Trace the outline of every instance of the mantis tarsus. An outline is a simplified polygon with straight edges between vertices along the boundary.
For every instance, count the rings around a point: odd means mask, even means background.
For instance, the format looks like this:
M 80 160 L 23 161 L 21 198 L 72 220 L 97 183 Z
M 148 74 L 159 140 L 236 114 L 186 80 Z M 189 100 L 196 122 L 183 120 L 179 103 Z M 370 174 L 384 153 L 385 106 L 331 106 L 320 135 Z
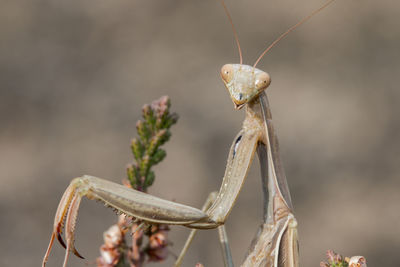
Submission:
M 334 1 L 330 0 L 326 4 L 292 27 L 278 38 L 262 53 L 253 66 L 242 65 L 242 55 L 237 35 L 225 4 L 221 1 L 231 23 L 239 51 L 240 59 L 240 64 L 225 64 L 221 70 L 221 76 L 224 83 L 229 92 L 236 109 L 246 108 L 246 115 L 242 128 L 235 138 L 231 147 L 224 177 L 219 192 L 211 194 L 202 210 L 149 195 L 103 179 L 87 175 L 73 179 L 63 195 L 56 212 L 53 231 L 48 248 L 43 260 L 44 267 L 56 237 L 66 249 L 64 264 L 66 267 L 70 251 L 82 258 L 74 246 L 74 230 L 80 202 L 82 197 L 99 200 L 125 214 L 148 223 L 159 223 L 184 226 L 194 228 L 176 264 L 179 265 L 186 250 L 197 229 L 205 229 L 218 228 L 226 266 L 233 266 L 225 231 L 224 224 L 233 206 L 243 184 L 256 150 L 260 160 L 265 207 L 264 212 L 264 222 L 250 248 L 242 266 L 255 266 L 294 267 L 298 266 L 297 222 L 293 214 L 293 209 L 284 171 L 280 159 L 277 138 L 274 132 L 270 109 L 265 91 L 270 84 L 270 77 L 267 73 L 256 68 L 257 63 L 276 43 L 297 27 Z M 64 219 L 66 245 L 61 236 Z

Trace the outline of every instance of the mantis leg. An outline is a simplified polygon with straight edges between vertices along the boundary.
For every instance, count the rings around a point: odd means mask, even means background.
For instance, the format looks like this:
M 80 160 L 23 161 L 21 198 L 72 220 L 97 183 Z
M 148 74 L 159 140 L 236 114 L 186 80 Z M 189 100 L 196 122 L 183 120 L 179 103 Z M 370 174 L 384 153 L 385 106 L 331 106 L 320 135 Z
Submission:
M 218 234 L 222 252 L 223 254 L 224 261 L 224 265 L 227 267 L 233 267 L 233 262 L 232 257 L 230 251 L 228 240 L 224 225 L 220 225 L 218 228 Z M 192 229 L 186 241 L 184 246 L 181 251 L 180 254 L 175 262 L 174 266 L 176 267 L 180 267 L 182 263 L 184 257 L 196 234 L 198 230 L 199 229 Z M 211 192 L 207 198 L 205 203 L 202 208 L 202 211 L 206 212 L 216 199 L 218 192 Z
M 183 259 L 187 252 L 198 230 L 199 229 L 191 229 L 190 233 L 176 261 L 175 262 L 174 266 L 176 267 L 180 267 L 182 263 Z
M 180 253 L 180 254 L 175 262 L 174 266 L 176 267 L 180 267 L 182 263 L 184 257 L 196 234 L 198 230 L 199 229 L 192 229 Z M 204 213 L 210 207 L 215 200 L 218 193 L 219 192 L 213 192 L 211 193 L 210 193 L 206 200 L 205 204 L 203 205 L 202 210 Z
M 76 250 L 74 246 L 74 233 L 76 220 L 81 199 L 84 196 L 90 199 L 98 200 L 120 212 L 125 214 L 150 223 L 160 223 L 180 225 L 186 225 L 191 223 L 200 221 L 209 225 L 213 224 L 204 212 L 195 208 L 159 198 L 145 193 L 134 190 L 119 184 L 91 176 L 85 176 L 73 179 L 64 194 L 59 204 L 55 217 L 53 231 L 51 238 L 50 243 L 43 260 L 43 266 L 45 266 L 55 238 L 56 237 L 66 250 L 66 254 L 64 262 L 64 267 L 66 265 L 70 251 L 79 257 L 83 258 Z M 61 234 L 65 218 L 65 230 L 66 244 L 62 239 Z
M 233 261 L 228 240 L 228 239 L 224 224 L 218 227 L 219 242 L 220 240 L 221 249 L 223 254 L 224 264 L 225 267 L 233 267 Z
M 231 147 L 221 189 L 215 197 L 215 201 L 209 203 L 209 207 L 206 212 L 184 205 L 169 201 L 99 178 L 87 175 L 73 179 L 64 194 L 60 202 L 56 213 L 53 230 L 48 248 L 43 260 L 43 267 L 47 262 L 55 237 L 67 249 L 64 263 L 65 267 L 70 251 L 79 257 L 81 257 L 74 247 L 74 237 L 75 225 L 81 198 L 85 197 L 100 201 L 119 212 L 143 221 L 145 223 L 157 223 L 175 225 L 181 225 L 192 228 L 203 229 L 212 229 L 223 225 L 233 206 L 243 184 L 251 162 L 260 136 L 261 120 L 253 115 L 249 115 L 244 122 L 243 128 L 236 137 Z M 64 219 L 66 223 L 65 228 L 66 244 L 61 236 Z M 222 242 L 226 243 L 224 238 Z
M 233 261 L 228 240 L 226 231 L 224 225 L 220 225 L 219 227 L 218 225 L 218 234 L 221 247 L 222 254 L 225 267 L 233 267 Z M 176 267 L 180 267 L 182 263 L 184 257 L 187 251 L 193 240 L 196 233 L 197 233 L 198 229 L 192 229 L 180 254 L 174 265 Z

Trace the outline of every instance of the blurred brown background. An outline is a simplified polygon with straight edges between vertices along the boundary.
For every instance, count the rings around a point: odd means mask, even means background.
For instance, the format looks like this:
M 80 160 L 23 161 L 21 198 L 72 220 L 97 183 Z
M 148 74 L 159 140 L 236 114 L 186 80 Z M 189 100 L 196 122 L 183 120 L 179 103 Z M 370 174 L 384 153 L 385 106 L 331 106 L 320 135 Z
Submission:
M 118 182 L 125 176 L 125 165 L 132 160 L 128 144 L 135 133 L 135 122 L 140 116 L 141 106 L 163 95 L 171 96 L 173 110 L 180 114 L 180 119 L 167 146 L 168 157 L 156 169 L 156 182 L 150 193 L 200 208 L 209 191 L 218 189 L 223 175 L 228 150 L 244 116 L 243 111 L 235 111 L 219 77 L 219 68 L 226 63 L 237 63 L 238 57 L 230 26 L 220 4 L 216 1 L 150 0 L 145 1 L 127 0 L 2 0 L 0 12 L 0 259 L 0 266 L 38 266 L 46 249 L 57 204 L 71 178 L 85 174 L 91 174 Z M 400 266 L 400 195 L 399 191 L 400 155 L 399 85 L 400 63 L 400 2 L 392 0 L 353 0 L 337 2 L 290 35 L 269 53 L 258 66 L 271 74 L 272 83 L 268 91 L 299 226 L 301 267 L 318 266 L 328 248 L 346 255 L 365 255 L 370 266 Z M 231 11 L 243 47 L 245 63 L 252 64 L 265 47 L 290 26 L 322 4 L 321 0 L 253 0 L 249 1 L 229 0 L 227 4 Z M 230 238 L 234 260 L 239 265 L 261 219 L 262 200 L 258 165 L 255 161 L 243 191 L 226 225 Z M 94 202 L 84 200 L 78 221 L 77 248 L 90 262 L 97 257 L 103 231 L 116 220 L 113 212 Z M 199 261 L 209 267 L 222 265 L 216 231 L 204 231 L 196 238 L 183 266 L 192 266 Z M 178 253 L 189 230 L 174 226 L 170 236 L 174 244 L 171 250 Z M 57 244 L 50 258 L 49 266 L 61 266 L 64 250 Z M 85 262 L 71 256 L 70 266 L 85 266 Z M 163 265 L 172 266 L 172 258 Z

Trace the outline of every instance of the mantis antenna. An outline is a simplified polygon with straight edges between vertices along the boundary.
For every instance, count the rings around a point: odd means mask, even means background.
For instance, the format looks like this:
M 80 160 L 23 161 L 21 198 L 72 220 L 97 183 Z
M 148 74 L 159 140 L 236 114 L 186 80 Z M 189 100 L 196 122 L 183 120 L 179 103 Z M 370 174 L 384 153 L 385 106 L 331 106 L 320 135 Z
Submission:
M 287 31 L 282 34 L 274 41 L 273 41 L 271 45 L 267 47 L 264 51 L 259 57 L 256 61 L 253 66 L 255 68 L 258 63 L 269 50 L 273 47 L 281 40 L 285 37 L 292 31 L 307 21 L 312 17 L 324 9 L 328 6 L 333 2 L 336 0 L 330 0 L 321 7 L 314 11 L 309 15 L 301 20 L 296 24 L 288 29 Z
M 242 53 L 241 49 L 240 44 L 236 30 L 233 23 L 232 19 L 228 10 L 224 2 L 224 0 L 221 0 L 221 3 L 224 9 L 227 16 L 232 27 L 233 32 L 238 49 L 240 60 L 240 64 L 244 63 L 243 62 Z

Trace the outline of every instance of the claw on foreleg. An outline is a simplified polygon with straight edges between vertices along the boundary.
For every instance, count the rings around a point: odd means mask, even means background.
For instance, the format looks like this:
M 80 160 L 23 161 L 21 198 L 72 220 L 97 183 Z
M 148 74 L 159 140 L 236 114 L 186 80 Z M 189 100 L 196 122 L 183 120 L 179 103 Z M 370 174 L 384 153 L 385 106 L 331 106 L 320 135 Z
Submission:
M 72 204 L 78 202 L 74 199 L 78 197 L 80 201 L 80 196 L 76 192 L 76 184 L 72 182 L 66 190 L 63 195 L 58 206 L 55 217 L 54 221 L 53 230 L 47 250 L 45 255 L 43 259 L 42 266 L 45 267 L 55 239 L 56 237 L 60 243 L 65 249 L 67 246 L 63 240 L 62 235 L 62 229 L 64 225 L 64 220 L 66 217 L 70 217 L 71 206 L 73 206 L 75 211 L 75 219 L 79 205 L 74 204 Z M 74 251 L 77 256 L 82 257 L 78 253 Z M 68 235 L 67 237 L 67 245 L 68 243 Z M 67 219 L 67 225 L 69 223 Z M 75 222 L 72 223 L 75 225 Z
M 81 199 L 81 197 L 79 193 L 75 193 L 71 201 L 68 212 L 66 220 L 65 229 L 65 235 L 67 243 L 66 248 L 66 253 L 63 266 L 66 267 L 68 259 L 69 253 L 70 252 L 72 251 L 77 257 L 84 259 L 77 251 L 74 246 L 74 234 L 77 216 Z

